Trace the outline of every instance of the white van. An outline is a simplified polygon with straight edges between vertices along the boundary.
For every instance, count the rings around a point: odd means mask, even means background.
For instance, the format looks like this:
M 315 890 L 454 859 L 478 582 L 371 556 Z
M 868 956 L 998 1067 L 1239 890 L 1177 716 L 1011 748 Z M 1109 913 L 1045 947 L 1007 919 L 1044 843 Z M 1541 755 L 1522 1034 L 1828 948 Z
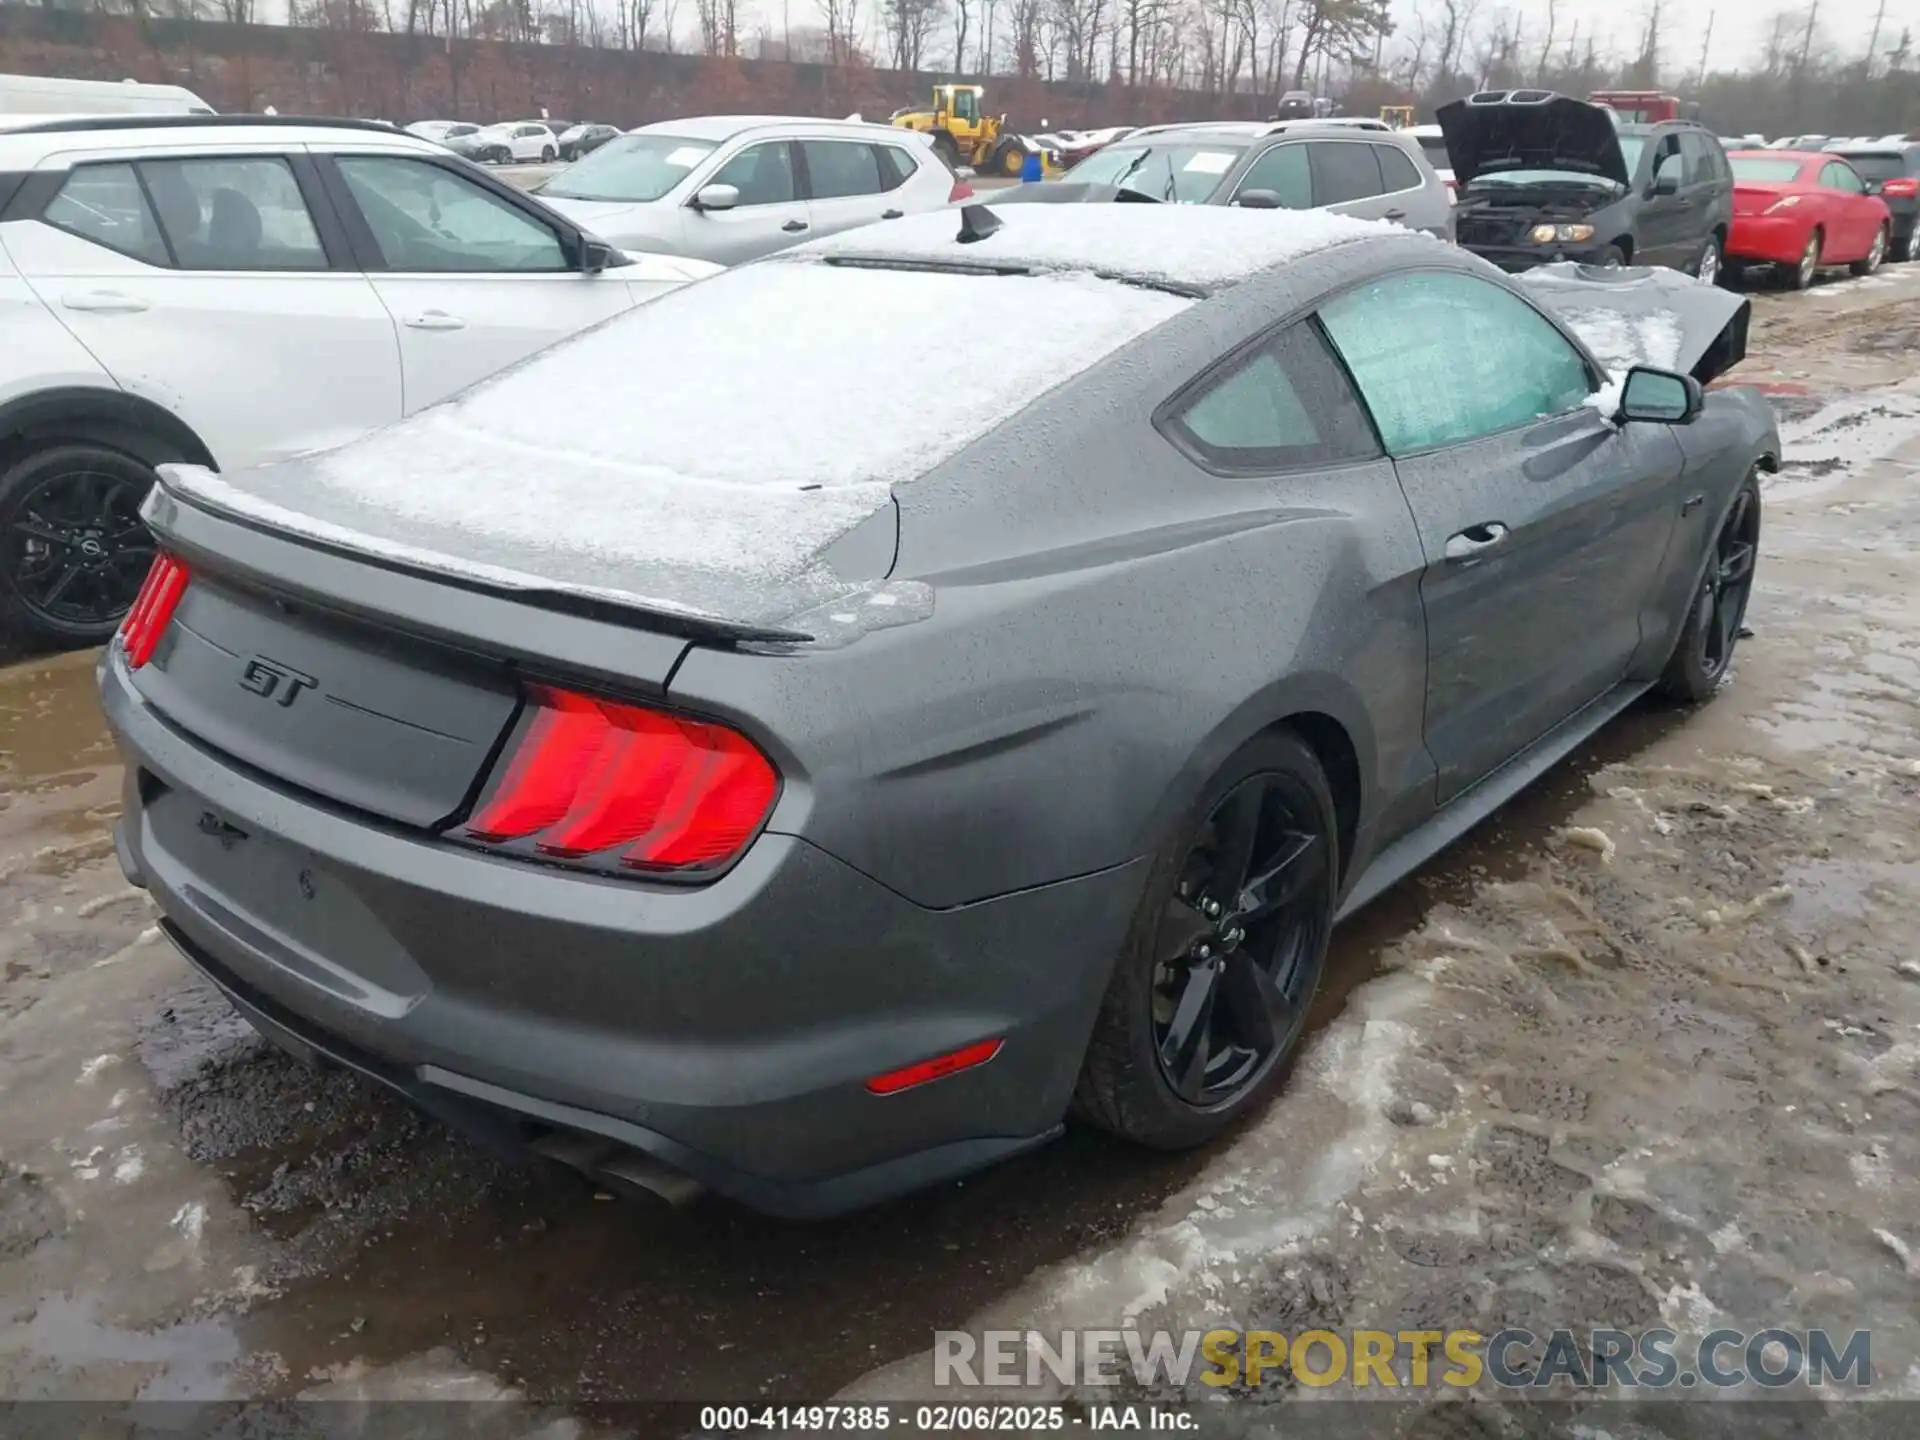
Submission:
M 189 90 L 173 85 L 81 80 L 50 77 L 0 74 L 0 128 L 58 118 L 111 115 L 214 114 L 213 108 Z

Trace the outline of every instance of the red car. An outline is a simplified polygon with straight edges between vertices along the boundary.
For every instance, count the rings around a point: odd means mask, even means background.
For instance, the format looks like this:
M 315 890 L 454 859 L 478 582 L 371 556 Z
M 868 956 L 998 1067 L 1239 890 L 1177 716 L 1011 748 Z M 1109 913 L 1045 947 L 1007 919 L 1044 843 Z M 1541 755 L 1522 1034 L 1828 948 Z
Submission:
M 1856 276 L 1875 271 L 1890 249 L 1892 222 L 1888 207 L 1845 159 L 1832 154 L 1786 150 L 1736 150 L 1727 155 L 1735 179 L 1733 224 L 1725 255 L 1731 264 L 1767 264 L 1775 266 L 1793 288 L 1806 289 L 1821 269 L 1846 264 Z

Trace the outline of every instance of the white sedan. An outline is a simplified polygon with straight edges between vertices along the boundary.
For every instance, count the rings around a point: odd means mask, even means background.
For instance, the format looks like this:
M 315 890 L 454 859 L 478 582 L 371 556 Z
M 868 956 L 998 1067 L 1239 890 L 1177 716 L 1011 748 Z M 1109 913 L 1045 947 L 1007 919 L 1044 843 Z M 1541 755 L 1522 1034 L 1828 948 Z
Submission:
M 540 349 L 720 267 L 695 259 L 622 252 L 527 195 L 428 142 L 378 124 L 227 117 L 126 117 L 45 121 L 0 135 L 0 174 L 19 177 L 0 225 L 0 307 L 8 317 L 7 346 L 0 353 L 0 629 L 58 643 L 88 643 L 108 636 L 136 592 L 152 551 L 137 512 L 160 464 L 186 460 L 231 471 L 333 446 L 422 410 Z

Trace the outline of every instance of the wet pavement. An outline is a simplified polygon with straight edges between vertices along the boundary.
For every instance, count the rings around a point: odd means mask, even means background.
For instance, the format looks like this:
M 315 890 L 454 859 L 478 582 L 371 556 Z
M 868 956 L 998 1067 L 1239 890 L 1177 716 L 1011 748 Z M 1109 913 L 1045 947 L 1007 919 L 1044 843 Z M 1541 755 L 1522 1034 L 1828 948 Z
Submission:
M 1920 1169 L 1920 982 L 1910 924 L 1920 894 L 1920 618 L 1913 585 L 1920 465 L 1920 266 L 1758 301 L 1748 376 L 1773 388 L 1789 433 L 1788 466 L 1769 482 L 1763 568 L 1734 684 L 1699 712 L 1638 708 L 1462 845 L 1337 933 L 1310 1051 L 1267 1116 L 1198 1156 L 1147 1155 L 1086 1132 L 973 1179 L 830 1225 L 783 1225 L 710 1201 L 680 1212 L 604 1195 L 561 1169 L 483 1153 L 344 1074 L 310 1072 L 255 1039 L 158 938 L 147 901 L 119 878 L 108 837 L 120 776 L 93 698 L 91 655 L 15 659 L 0 672 L 0 1397 L 201 1398 L 353 1393 L 378 1380 L 411 1394 L 518 1392 L 545 1400 L 821 1398 L 836 1391 L 914 1393 L 931 1330 L 994 1321 L 1103 1325 L 1231 1315 L 1249 1324 L 1482 1324 L 1511 1317 L 1629 1324 L 1668 1314 L 1875 1325 L 1889 1363 L 1913 1346 L 1914 1177 Z

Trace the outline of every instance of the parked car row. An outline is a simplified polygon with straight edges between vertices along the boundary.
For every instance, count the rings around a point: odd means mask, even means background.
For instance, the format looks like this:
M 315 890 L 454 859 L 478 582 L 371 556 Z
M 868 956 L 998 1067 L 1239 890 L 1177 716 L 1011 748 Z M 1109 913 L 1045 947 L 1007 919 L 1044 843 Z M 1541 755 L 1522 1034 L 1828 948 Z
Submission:
M 457 159 L 439 146 L 380 124 L 211 116 L 64 120 L 17 128 L 0 137 L 0 289 L 8 297 L 9 330 L 0 387 L 0 626 L 58 644 L 103 640 L 132 601 L 152 552 L 136 513 L 160 463 L 188 460 L 232 470 L 334 445 L 423 409 L 543 347 L 717 268 L 696 259 L 624 254 L 516 188 Z

